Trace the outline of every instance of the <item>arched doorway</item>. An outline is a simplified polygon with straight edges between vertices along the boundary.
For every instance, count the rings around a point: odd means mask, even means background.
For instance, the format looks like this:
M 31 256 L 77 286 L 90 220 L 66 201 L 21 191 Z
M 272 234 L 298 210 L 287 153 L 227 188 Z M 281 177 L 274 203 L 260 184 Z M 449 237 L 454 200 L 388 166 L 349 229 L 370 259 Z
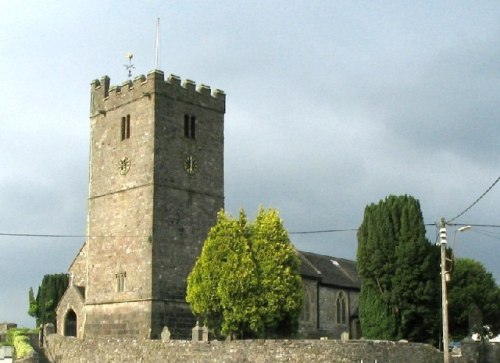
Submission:
M 77 335 L 77 316 L 74 310 L 70 309 L 66 314 L 65 318 L 64 329 L 64 336 L 72 336 L 76 337 Z

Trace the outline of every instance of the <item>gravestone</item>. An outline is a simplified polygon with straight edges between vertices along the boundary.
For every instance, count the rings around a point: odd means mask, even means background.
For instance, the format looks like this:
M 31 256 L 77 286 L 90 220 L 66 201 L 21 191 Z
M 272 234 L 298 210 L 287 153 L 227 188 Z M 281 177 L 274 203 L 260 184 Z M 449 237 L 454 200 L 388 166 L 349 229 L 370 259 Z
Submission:
M 192 330 L 192 341 L 195 342 L 208 342 L 209 340 L 208 328 L 205 326 L 201 327 L 199 326 L 199 322 L 197 321 L 196 325 Z
M 161 340 L 164 342 L 169 341 L 170 339 L 171 334 L 167 326 L 164 326 L 164 327 L 161 333 Z

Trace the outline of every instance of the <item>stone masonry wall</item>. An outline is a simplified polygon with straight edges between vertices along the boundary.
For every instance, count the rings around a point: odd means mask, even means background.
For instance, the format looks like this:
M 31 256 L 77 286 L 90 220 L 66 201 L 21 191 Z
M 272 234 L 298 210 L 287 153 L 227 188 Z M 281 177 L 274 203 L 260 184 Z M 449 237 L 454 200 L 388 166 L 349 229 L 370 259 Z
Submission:
M 182 81 L 176 76 L 170 75 L 166 80 L 162 71 L 154 71 L 145 76 L 139 76 L 118 86 L 110 86 L 109 76 L 91 84 L 91 144 L 87 254 L 86 269 L 85 323 L 84 336 L 116 335 L 158 338 L 164 325 L 170 326 L 175 337 L 187 337 L 195 321 L 185 301 L 186 279 L 200 251 L 209 229 L 215 221 L 217 212 L 224 207 L 223 164 L 225 93 L 188 80 Z
M 317 336 L 318 324 L 317 320 L 318 318 L 317 292 L 318 286 L 318 282 L 314 280 L 303 278 L 304 294 L 304 301 L 302 310 L 301 314 L 299 318 L 299 333 L 301 337 L 306 338 L 313 338 Z
M 82 340 L 54 335 L 50 335 L 46 345 L 51 361 L 61 363 L 76 363 L 92 361 L 99 362 L 142 363 L 153 362 L 254 362 L 258 363 L 277 362 L 315 362 L 344 363 L 374 362 L 383 363 L 435 363 L 442 362 L 442 354 L 434 348 L 428 345 L 413 343 L 399 343 L 383 341 L 349 341 L 327 340 L 250 340 L 227 342 L 196 343 L 185 341 L 175 341 L 163 342 L 156 340 L 134 340 L 103 338 Z

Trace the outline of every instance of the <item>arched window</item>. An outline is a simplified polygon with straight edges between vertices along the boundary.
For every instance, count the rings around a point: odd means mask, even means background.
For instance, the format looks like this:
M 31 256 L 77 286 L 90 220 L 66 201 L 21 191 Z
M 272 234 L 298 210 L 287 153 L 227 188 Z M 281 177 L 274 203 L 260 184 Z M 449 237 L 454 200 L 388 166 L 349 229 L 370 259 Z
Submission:
M 347 299 L 345 293 L 341 291 L 341 292 L 338 293 L 336 302 L 337 318 L 337 324 L 347 324 Z
M 77 318 L 76 313 L 71 308 L 66 314 L 65 318 L 64 327 L 64 336 L 72 336 L 76 337 L 77 335 Z

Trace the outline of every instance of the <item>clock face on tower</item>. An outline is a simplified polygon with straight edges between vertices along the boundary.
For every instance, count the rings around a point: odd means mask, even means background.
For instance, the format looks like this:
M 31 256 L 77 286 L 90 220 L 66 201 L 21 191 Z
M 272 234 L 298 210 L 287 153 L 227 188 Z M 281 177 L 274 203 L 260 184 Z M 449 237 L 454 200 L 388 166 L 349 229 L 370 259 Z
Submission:
M 130 170 L 131 164 L 131 160 L 127 157 L 123 157 L 120 161 L 120 173 L 121 175 L 125 175 Z
M 193 175 L 196 171 L 197 167 L 197 163 L 193 156 L 192 157 L 191 155 L 187 157 L 184 162 L 184 168 L 186 172 L 190 175 Z

